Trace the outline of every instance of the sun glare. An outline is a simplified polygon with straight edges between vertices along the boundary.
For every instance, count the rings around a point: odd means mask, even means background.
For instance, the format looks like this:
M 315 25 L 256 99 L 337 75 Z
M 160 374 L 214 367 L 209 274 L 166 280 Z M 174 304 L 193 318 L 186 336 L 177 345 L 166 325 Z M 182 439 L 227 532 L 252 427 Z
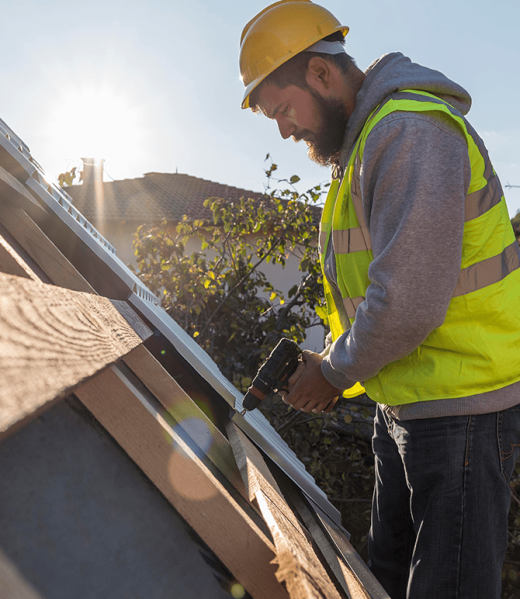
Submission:
M 86 157 L 104 158 L 109 164 L 114 156 L 121 156 L 136 149 L 141 142 L 144 134 L 145 109 L 128 95 L 109 86 L 99 87 L 90 87 L 86 85 L 78 88 L 64 88 L 58 97 L 54 98 L 48 123 L 54 137 L 61 140 L 61 153 L 71 160 Z

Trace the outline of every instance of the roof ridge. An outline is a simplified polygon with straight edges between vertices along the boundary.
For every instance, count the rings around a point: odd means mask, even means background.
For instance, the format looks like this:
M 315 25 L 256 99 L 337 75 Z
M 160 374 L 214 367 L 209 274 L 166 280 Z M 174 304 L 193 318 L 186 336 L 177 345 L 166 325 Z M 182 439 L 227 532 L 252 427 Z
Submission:
M 143 177 L 152 176 L 157 176 L 180 177 L 180 176 L 201 181 L 215 185 L 217 185 L 231 189 L 235 189 L 240 190 L 247 191 L 252 193 L 265 195 L 265 190 L 264 192 L 251 190 L 245 188 L 227 184 L 228 183 L 222 183 L 201 177 L 196 176 L 185 173 L 163 173 L 155 171 L 144 173 Z

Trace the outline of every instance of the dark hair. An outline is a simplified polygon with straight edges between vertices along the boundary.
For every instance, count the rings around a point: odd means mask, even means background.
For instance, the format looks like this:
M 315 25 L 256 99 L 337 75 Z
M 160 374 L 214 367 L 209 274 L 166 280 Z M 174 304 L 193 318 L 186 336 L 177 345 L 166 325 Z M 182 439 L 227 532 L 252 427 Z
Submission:
M 271 73 L 251 92 L 249 100 L 249 106 L 253 112 L 258 112 L 258 93 L 260 89 L 264 84 L 275 85 L 281 89 L 290 85 L 294 85 L 303 89 L 308 89 L 306 78 L 309 61 L 314 57 L 318 56 L 336 65 L 343 73 L 347 73 L 351 64 L 355 64 L 354 59 L 346 53 L 341 53 L 333 55 L 316 52 L 308 52 L 302 51 L 281 65 Z M 324 38 L 323 41 L 332 42 L 340 41 L 344 45 L 344 35 L 339 31 Z

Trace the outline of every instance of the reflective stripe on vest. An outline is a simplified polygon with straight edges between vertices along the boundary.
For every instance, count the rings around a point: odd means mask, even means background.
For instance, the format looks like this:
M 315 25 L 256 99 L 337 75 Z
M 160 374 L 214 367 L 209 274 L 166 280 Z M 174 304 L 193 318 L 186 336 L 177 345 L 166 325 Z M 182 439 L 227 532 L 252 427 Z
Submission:
M 520 320 L 517 315 L 520 292 L 520 255 L 510 223 L 500 182 L 494 171 L 483 142 L 458 111 L 435 96 L 423 92 L 405 91 L 393 94 L 375 110 L 367 120 L 349 159 L 342 182 L 333 182 L 323 211 L 320 236 L 321 261 L 323 267 L 328 243 L 332 243 L 335 255 L 338 286 L 346 314 L 352 325 L 358 306 L 363 303 L 368 285 L 368 267 L 372 258 L 370 236 L 364 219 L 360 177 L 365 142 L 375 125 L 388 114 L 396 111 L 425 112 L 442 115 L 458 127 L 466 139 L 471 169 L 471 179 L 465 202 L 465 220 L 460 273 L 444 323 L 430 334 L 423 344 L 408 356 L 388 365 L 365 384 L 371 398 L 387 404 L 399 404 L 432 399 L 462 397 L 497 389 L 520 379 Z M 328 281 L 324 278 L 330 326 L 334 340 L 343 333 Z

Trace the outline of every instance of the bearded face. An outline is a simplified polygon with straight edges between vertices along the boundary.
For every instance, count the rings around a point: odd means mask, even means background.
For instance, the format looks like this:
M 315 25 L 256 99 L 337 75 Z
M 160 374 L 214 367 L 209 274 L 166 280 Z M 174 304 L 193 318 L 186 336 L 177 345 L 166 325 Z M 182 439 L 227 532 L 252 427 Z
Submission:
M 309 87 L 309 91 L 314 99 L 319 117 L 320 125 L 313 134 L 311 139 L 306 140 L 309 149 L 308 155 L 311 160 L 322 166 L 329 166 L 337 161 L 342 146 L 348 119 L 344 105 L 340 100 L 324 98 L 315 90 Z
M 329 166 L 335 162 L 341 149 L 348 118 L 347 109 L 342 99 L 335 97 L 322 96 L 319 91 L 309 86 L 302 87 L 291 84 L 285 87 L 281 88 L 273 84 L 265 84 L 260 87 L 258 93 L 258 107 L 268 118 L 276 121 L 281 135 L 285 139 L 291 137 L 296 141 L 304 140 L 307 144 L 309 149 L 308 155 L 314 161 L 323 166 Z

